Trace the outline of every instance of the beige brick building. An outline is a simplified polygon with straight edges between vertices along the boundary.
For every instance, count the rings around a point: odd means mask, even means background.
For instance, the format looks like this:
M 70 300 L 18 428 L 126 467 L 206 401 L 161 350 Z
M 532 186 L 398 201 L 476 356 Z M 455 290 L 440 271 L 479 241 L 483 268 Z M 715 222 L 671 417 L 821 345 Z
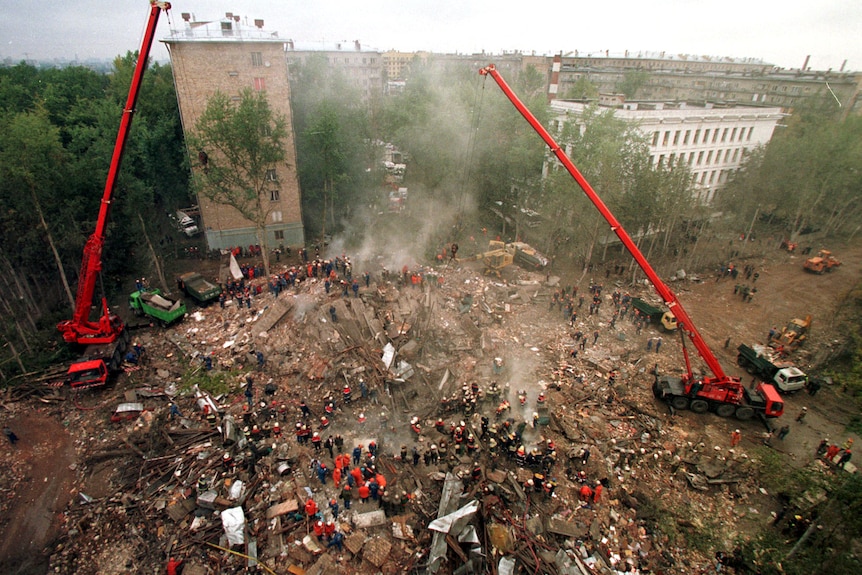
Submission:
M 218 91 L 238 100 L 243 89 L 265 90 L 271 109 L 286 118 L 289 136 L 286 142 L 286 162 L 266 176 L 270 185 L 263 200 L 268 212 L 266 230 L 268 246 L 305 244 L 290 100 L 290 91 L 284 41 L 278 39 L 277 34 L 263 31 L 260 19 L 252 26 L 243 25 L 230 14 L 220 21 L 204 23 L 190 22 L 184 13 L 183 29 L 171 31 L 170 37 L 164 40 L 169 50 L 184 133 L 192 131 L 209 98 Z M 204 197 L 199 197 L 202 225 L 209 250 L 258 244 L 255 226 L 231 207 L 214 203 Z M 192 157 L 197 157 L 196 150 L 188 150 Z

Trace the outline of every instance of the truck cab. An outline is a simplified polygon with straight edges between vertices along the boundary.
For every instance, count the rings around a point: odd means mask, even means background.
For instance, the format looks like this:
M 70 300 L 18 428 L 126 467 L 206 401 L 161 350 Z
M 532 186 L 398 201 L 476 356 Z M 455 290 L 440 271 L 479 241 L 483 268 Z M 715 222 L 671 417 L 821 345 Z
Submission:
M 777 386 L 780 391 L 787 392 L 793 392 L 798 391 L 804 388 L 808 381 L 808 376 L 797 367 L 786 367 L 778 370 L 773 378 L 773 383 Z
M 193 237 L 199 233 L 199 229 L 194 219 L 183 211 L 176 211 L 176 223 L 177 229 L 183 233 L 188 237 Z

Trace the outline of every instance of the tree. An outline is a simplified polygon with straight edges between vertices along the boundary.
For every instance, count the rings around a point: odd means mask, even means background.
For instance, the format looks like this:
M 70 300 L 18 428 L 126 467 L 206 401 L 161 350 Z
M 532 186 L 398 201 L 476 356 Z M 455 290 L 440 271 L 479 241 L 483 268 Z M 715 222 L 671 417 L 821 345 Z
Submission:
M 218 92 L 208 100 L 205 110 L 196 123 L 193 134 L 189 139 L 191 149 L 206 151 L 208 163 L 195 172 L 193 184 L 198 193 L 216 203 L 232 207 L 255 228 L 265 270 L 269 275 L 269 261 L 265 230 L 271 209 L 267 196 L 267 173 L 285 162 L 286 155 L 284 141 L 287 137 L 286 120 L 270 108 L 265 93 L 246 89 L 241 93 L 239 102 L 235 103 L 225 94 Z
M 580 100 L 597 98 L 599 94 L 599 90 L 596 84 L 590 81 L 586 75 L 581 75 L 578 79 L 567 88 L 563 96 L 563 99 L 571 99 Z
M 627 70 L 622 80 L 616 86 L 616 91 L 625 95 L 627 98 L 632 99 L 636 97 L 640 88 L 647 84 L 650 78 L 650 73 L 645 70 Z

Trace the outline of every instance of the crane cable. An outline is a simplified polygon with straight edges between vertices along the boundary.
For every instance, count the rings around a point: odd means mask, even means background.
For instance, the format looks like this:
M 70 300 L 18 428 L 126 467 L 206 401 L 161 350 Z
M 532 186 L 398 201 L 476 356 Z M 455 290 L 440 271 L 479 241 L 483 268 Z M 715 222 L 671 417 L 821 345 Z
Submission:
M 465 164 L 463 168 L 463 177 L 457 204 L 458 210 L 458 214 L 462 214 L 465 208 L 466 191 L 466 187 L 470 181 L 471 174 L 477 143 L 476 135 L 480 125 L 484 99 L 486 77 L 483 77 L 481 85 L 474 98 L 472 118 L 467 145 L 467 149 L 465 157 Z M 459 221 L 459 232 L 461 226 Z

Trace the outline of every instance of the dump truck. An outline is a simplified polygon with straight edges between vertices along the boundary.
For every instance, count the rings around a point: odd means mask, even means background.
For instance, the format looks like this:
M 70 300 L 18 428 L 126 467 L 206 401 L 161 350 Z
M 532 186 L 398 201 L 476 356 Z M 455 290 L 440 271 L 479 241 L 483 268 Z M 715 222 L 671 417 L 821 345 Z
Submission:
M 147 316 L 152 318 L 165 327 L 183 318 L 186 313 L 186 307 L 182 300 L 174 300 L 161 293 L 158 289 L 143 290 L 137 291 L 130 294 L 129 305 L 133 313 L 138 316 Z
M 841 265 L 841 262 L 834 257 L 829 250 L 820 250 L 817 256 L 806 259 L 803 265 L 804 269 L 813 273 L 822 274 L 825 272 L 829 272 Z
M 807 332 L 811 324 L 811 315 L 807 315 L 805 319 L 794 318 L 783 328 L 781 332 L 775 333 L 768 344 L 772 347 L 779 347 L 783 346 L 786 349 L 791 350 L 801 346 L 807 338 Z
M 657 324 L 663 331 L 672 332 L 677 329 L 677 318 L 669 311 L 665 311 L 639 298 L 633 296 L 632 301 L 632 306 L 648 319 L 649 323 Z
M 542 270 L 548 265 L 549 261 L 545 256 L 540 253 L 533 247 L 523 242 L 514 242 L 506 244 L 505 249 L 512 253 L 514 262 L 524 268 L 534 270 Z
M 189 272 L 178 276 L 177 281 L 178 288 L 197 301 L 201 305 L 205 305 L 217 299 L 221 292 L 220 287 L 208 281 L 196 272 Z
M 808 376 L 798 368 L 787 362 L 774 362 L 769 355 L 769 348 L 758 345 L 751 347 L 742 343 L 738 348 L 737 363 L 749 373 L 775 385 L 779 391 L 787 393 L 794 392 L 804 388 L 808 381 Z

